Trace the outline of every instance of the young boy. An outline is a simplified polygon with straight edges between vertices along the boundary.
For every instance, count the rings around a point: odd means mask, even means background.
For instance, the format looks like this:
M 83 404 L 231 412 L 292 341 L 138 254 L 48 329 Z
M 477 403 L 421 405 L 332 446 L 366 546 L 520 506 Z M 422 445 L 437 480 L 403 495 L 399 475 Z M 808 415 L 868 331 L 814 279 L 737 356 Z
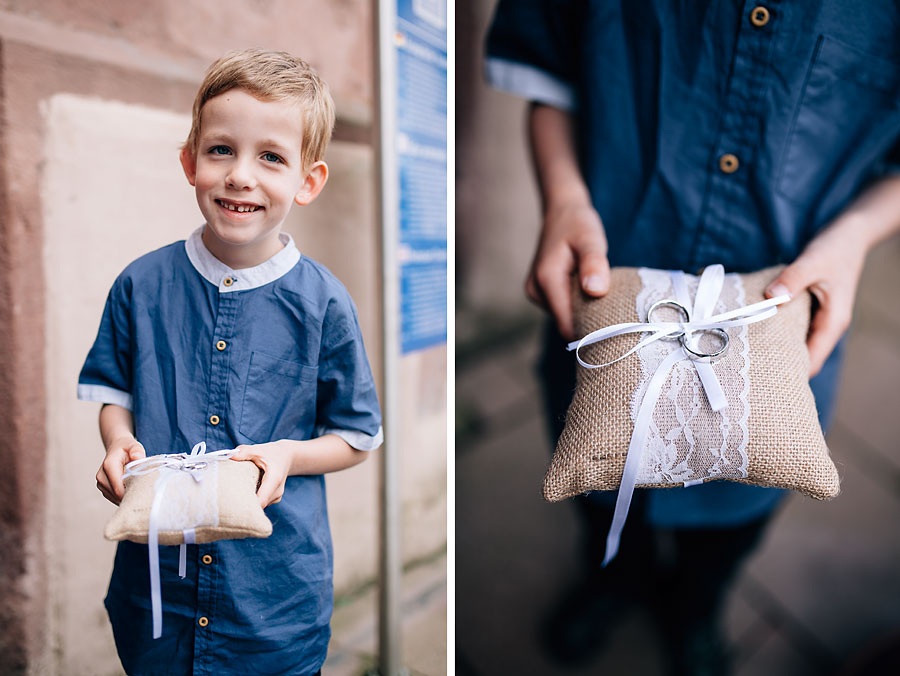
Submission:
M 274 528 L 268 539 L 230 540 L 188 547 L 187 577 L 178 578 L 178 547 L 161 547 L 160 558 L 164 620 L 163 637 L 152 640 L 147 546 L 120 542 L 106 601 L 122 666 L 132 676 L 164 674 L 317 674 L 325 658 L 332 610 L 332 555 L 323 474 L 356 465 L 382 443 L 380 412 L 354 306 L 344 287 L 321 265 L 301 255 L 281 226 L 292 204 L 309 205 L 323 189 L 329 170 L 322 159 L 334 122 L 333 103 L 324 83 L 306 63 L 285 53 L 250 50 L 228 54 L 210 67 L 194 102 L 192 127 L 180 159 L 206 222 L 188 238 L 141 257 L 126 268 L 110 290 L 98 335 L 79 377 L 80 399 L 103 402 L 99 425 L 107 454 L 97 475 L 97 487 L 116 505 L 122 499 L 124 465 L 149 453 L 185 452 L 200 440 L 211 450 L 238 448 L 234 460 L 251 460 L 265 471 L 257 494 Z

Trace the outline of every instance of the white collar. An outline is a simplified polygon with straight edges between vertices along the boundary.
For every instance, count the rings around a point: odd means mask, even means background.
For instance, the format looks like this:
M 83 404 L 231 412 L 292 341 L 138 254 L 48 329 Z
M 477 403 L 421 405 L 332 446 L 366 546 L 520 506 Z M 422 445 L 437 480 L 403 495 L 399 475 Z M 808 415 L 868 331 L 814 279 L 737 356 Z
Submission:
M 225 293 L 253 289 L 269 283 L 281 277 L 294 267 L 300 259 L 301 255 L 290 235 L 283 232 L 279 233 L 279 239 L 285 246 L 270 258 L 257 266 L 236 270 L 232 269 L 214 256 L 203 243 L 201 236 L 205 225 L 195 230 L 185 242 L 185 251 L 191 263 L 200 275 L 217 287 L 220 293 Z

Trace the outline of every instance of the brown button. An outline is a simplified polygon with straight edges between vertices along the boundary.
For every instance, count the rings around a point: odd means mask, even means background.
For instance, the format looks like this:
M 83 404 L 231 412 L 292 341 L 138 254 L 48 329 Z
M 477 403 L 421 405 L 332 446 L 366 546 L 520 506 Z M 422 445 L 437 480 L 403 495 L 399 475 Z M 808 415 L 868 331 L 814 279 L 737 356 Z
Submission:
M 226 277 L 223 281 L 223 283 L 226 287 L 230 287 L 234 283 L 234 279 L 230 277 Z
M 751 11 L 750 18 L 752 24 L 757 27 L 765 26 L 770 21 L 770 13 L 768 9 L 762 6 L 757 6 Z
M 216 346 L 217 350 L 222 351 L 226 349 L 227 345 L 226 341 L 220 340 L 216 342 Z
M 218 425 L 220 421 L 220 420 L 219 416 L 215 415 L 211 415 L 213 416 L 210 416 L 209 421 L 212 425 Z
M 722 172 L 730 174 L 738 170 L 739 164 L 738 158 L 734 154 L 728 153 L 721 156 L 719 162 L 719 166 Z
M 206 627 L 209 623 L 209 621 L 207 617 L 203 616 L 198 619 L 198 624 L 202 627 Z
M 208 565 L 212 563 L 212 559 L 211 555 L 206 554 L 201 559 L 204 564 Z

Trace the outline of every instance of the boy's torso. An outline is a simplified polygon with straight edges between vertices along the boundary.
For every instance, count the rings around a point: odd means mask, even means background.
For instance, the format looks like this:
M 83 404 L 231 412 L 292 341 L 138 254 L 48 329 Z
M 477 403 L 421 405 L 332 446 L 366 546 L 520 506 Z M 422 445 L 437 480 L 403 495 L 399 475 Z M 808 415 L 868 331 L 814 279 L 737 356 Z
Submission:
M 332 343 L 356 327 L 354 310 L 346 291 L 324 267 L 303 257 L 269 282 L 249 289 L 240 287 L 241 271 L 226 272 L 218 285 L 199 273 L 182 241 L 143 256 L 126 268 L 117 283 L 127 300 L 135 432 L 149 454 L 184 451 L 202 439 L 211 450 L 284 438 L 307 439 L 316 436 L 317 386 L 321 357 L 331 351 Z M 326 651 L 332 603 L 332 554 L 323 476 L 290 476 L 281 502 L 266 509 L 275 529 L 269 539 L 224 541 L 190 548 L 188 577 L 178 579 L 177 547 L 163 547 L 160 555 L 165 618 L 163 639 L 177 637 L 181 623 L 194 632 L 193 656 L 177 645 L 171 649 L 192 660 L 195 674 L 212 654 L 219 665 L 224 654 L 234 664 L 264 646 L 271 659 L 313 666 Z M 143 632 L 137 609 L 146 607 L 148 579 L 145 546 L 121 543 L 107 601 L 117 636 Z M 133 654 L 137 660 L 150 636 L 134 636 Z M 208 618 L 209 631 L 195 627 L 200 616 Z

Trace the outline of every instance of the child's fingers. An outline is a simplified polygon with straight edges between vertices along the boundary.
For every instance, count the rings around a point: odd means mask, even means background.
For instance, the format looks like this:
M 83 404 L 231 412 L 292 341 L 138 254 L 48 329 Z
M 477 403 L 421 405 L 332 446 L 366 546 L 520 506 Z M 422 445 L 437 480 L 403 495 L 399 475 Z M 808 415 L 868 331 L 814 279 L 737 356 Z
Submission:
M 235 452 L 230 457 L 231 460 L 238 461 L 251 461 L 264 471 L 266 468 L 264 460 L 259 455 L 253 451 L 254 447 L 251 445 L 240 445 L 235 448 Z
M 284 489 L 284 481 L 279 481 L 271 472 L 264 472 L 260 486 L 257 493 L 261 506 L 264 508 L 270 505 L 280 502 Z
M 809 287 L 814 282 L 816 277 L 802 259 L 802 257 L 793 264 L 786 267 L 777 278 L 770 283 L 766 289 L 765 294 L 768 298 L 772 298 L 783 295 L 788 295 L 792 298 Z
M 559 331 L 567 340 L 571 340 L 573 335 L 572 299 L 570 278 L 568 274 L 560 275 L 554 269 L 543 274 L 539 269 L 537 279 L 547 303 L 548 310 L 556 320 Z
M 819 305 L 811 320 L 807 341 L 807 346 L 810 362 L 810 377 L 816 376 L 851 322 L 853 299 L 852 292 L 848 295 L 842 286 L 820 273 L 821 266 L 809 257 L 802 256 L 784 270 L 767 288 L 766 295 L 770 297 L 787 294 L 793 297 L 807 289 L 815 295 Z
M 116 495 L 109 478 L 102 465 L 96 476 L 96 483 L 97 487 L 105 498 L 117 505 L 121 502 L 121 497 Z
M 146 457 L 146 452 L 142 444 L 136 440 L 126 449 L 129 457 L 129 461 L 140 459 Z
M 810 361 L 810 377 L 815 376 L 821 369 L 842 336 L 849 326 L 852 315 L 852 300 L 848 302 L 839 298 L 828 298 L 826 302 L 822 303 L 812 319 L 807 340 L 807 345 Z
M 102 484 L 98 480 L 97 487 L 105 498 L 114 504 L 118 505 L 122 502 L 118 497 Z
M 590 295 L 598 297 L 605 295 L 609 291 L 610 269 L 607 257 L 602 251 L 592 250 L 582 253 L 578 266 L 582 289 Z
M 127 454 L 116 452 L 107 454 L 101 466 L 101 472 L 106 477 L 106 482 L 101 481 L 98 476 L 98 482 L 104 483 L 115 496 L 120 500 L 124 494 L 124 486 L 122 476 L 124 472 L 124 466 L 127 462 Z
M 118 505 L 124 495 L 124 484 L 123 477 L 126 465 L 131 461 L 146 457 L 145 448 L 135 439 L 127 440 L 123 438 L 114 441 L 109 447 L 106 455 L 96 475 L 97 486 L 105 498 Z
M 251 461 L 264 472 L 257 491 L 258 500 L 263 508 L 279 502 L 282 498 L 289 469 L 289 462 L 285 459 L 285 455 L 278 451 L 276 442 L 271 444 L 249 445 L 238 446 L 230 459 L 234 461 Z
M 252 450 L 251 446 L 240 445 L 236 448 L 236 452 L 229 458 L 233 461 L 247 461 L 252 462 L 263 472 L 262 477 L 257 493 L 260 504 L 263 508 L 280 501 L 284 486 L 283 481 L 279 483 L 273 472 L 268 471 L 267 461 L 258 453 Z
M 546 299 L 542 291 L 538 285 L 533 271 L 528 274 L 525 284 L 525 291 L 527 296 L 533 303 L 546 310 L 548 307 Z

